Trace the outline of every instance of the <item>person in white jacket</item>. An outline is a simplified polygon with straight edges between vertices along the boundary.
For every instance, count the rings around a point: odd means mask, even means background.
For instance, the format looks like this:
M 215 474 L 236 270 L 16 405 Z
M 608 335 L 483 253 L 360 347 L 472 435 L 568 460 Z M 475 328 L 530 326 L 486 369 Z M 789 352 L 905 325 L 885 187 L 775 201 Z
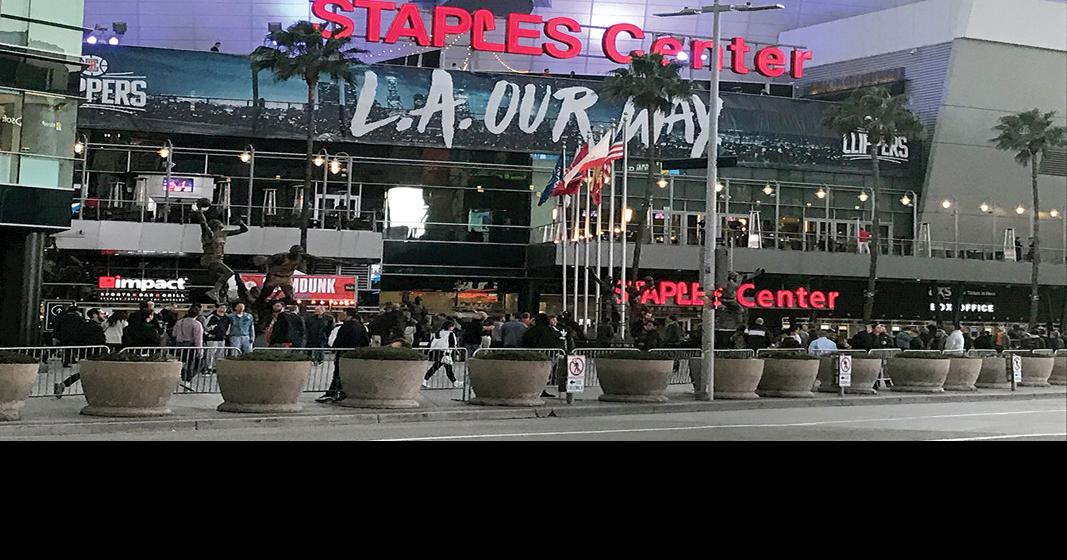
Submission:
M 443 325 L 442 329 L 431 342 L 430 346 L 431 350 L 430 357 L 433 362 L 424 378 L 423 387 L 430 387 L 429 381 L 440 367 L 443 366 L 450 381 L 455 388 L 462 387 L 462 382 L 458 382 L 454 374 L 452 350 L 459 346 L 459 341 L 454 331 L 455 323 L 448 321 Z
M 944 349 L 946 351 L 959 351 L 961 352 L 965 350 L 965 341 L 961 326 L 958 324 L 954 324 L 954 329 L 947 338 Z
M 121 349 L 123 332 L 128 324 L 128 312 L 119 310 L 114 312 L 108 319 L 104 328 L 105 342 L 112 351 L 117 351 Z

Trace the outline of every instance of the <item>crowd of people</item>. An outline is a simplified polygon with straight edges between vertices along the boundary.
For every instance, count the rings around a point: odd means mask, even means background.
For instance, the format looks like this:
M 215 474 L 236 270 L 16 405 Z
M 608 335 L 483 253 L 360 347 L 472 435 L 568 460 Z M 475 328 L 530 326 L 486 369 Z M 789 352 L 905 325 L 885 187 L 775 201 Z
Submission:
M 793 349 L 807 349 L 811 353 L 850 349 L 865 350 L 891 349 L 908 350 L 960 351 L 977 350 L 994 350 L 998 352 L 1014 349 L 1030 350 L 1041 349 L 1059 350 L 1067 348 L 1067 341 L 1059 330 L 1047 330 L 1040 326 L 1030 333 L 1021 325 L 1016 325 L 1009 330 L 1000 325 L 981 331 L 965 327 L 957 323 L 947 330 L 934 324 L 904 328 L 892 335 L 883 324 L 871 323 L 851 337 L 830 331 L 820 330 L 813 324 L 788 327 L 776 335 L 765 326 L 762 318 L 757 318 L 750 327 L 741 326 L 731 335 L 729 348 L 758 350 L 770 348 Z

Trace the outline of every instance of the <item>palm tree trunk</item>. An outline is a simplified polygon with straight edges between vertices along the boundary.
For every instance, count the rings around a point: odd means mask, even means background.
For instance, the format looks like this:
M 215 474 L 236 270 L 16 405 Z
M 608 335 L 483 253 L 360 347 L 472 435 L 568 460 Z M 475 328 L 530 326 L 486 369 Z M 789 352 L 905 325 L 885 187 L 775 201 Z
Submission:
M 308 230 L 310 215 L 310 208 L 309 201 L 312 196 L 312 183 L 313 165 L 312 161 L 314 149 L 314 121 L 316 82 L 308 81 L 308 100 L 305 112 L 306 116 L 306 162 L 304 182 L 303 203 L 300 215 L 300 243 L 306 250 L 308 242 Z
M 648 224 L 647 220 L 653 197 L 653 190 L 656 186 L 654 170 L 655 164 L 655 142 L 653 129 L 655 112 L 652 108 L 647 108 L 649 143 L 647 155 L 648 163 L 648 190 L 638 220 L 634 251 L 630 276 L 632 289 L 636 291 L 636 283 L 638 279 L 642 249 Z M 635 308 L 640 304 L 635 302 Z
M 877 214 L 878 210 L 877 203 L 880 193 L 880 171 L 879 152 L 882 145 L 871 145 L 870 152 L 872 162 L 873 180 L 872 215 L 872 222 L 870 260 L 867 289 L 866 290 L 863 317 L 865 323 L 870 323 L 872 319 L 876 293 L 878 259 L 880 251 L 880 229 Z
M 1029 328 L 1031 332 L 1037 327 L 1039 308 L 1039 274 L 1041 257 L 1040 250 L 1040 224 L 1039 217 L 1040 207 L 1039 184 L 1038 176 L 1039 154 L 1033 153 L 1031 159 L 1032 190 L 1033 198 L 1033 210 L 1032 214 L 1033 224 L 1033 237 L 1032 246 L 1033 250 L 1031 288 L 1031 298 L 1029 322 Z

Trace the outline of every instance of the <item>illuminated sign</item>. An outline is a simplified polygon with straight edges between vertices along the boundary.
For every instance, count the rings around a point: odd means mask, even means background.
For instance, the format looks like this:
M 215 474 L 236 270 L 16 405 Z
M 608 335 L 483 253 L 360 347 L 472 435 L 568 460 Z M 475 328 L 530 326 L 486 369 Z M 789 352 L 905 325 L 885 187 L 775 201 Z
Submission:
M 837 308 L 840 292 L 832 291 L 809 290 L 804 288 L 773 290 L 758 290 L 754 284 L 747 283 L 740 286 L 735 295 L 738 304 L 747 308 L 772 309 L 794 309 L 833 310 Z M 683 282 L 661 281 L 656 284 L 655 288 L 645 291 L 640 300 L 640 304 L 668 305 L 672 304 L 685 307 L 699 307 L 704 305 L 705 294 L 698 282 Z M 616 293 L 622 295 L 628 302 L 629 294 L 622 294 L 621 289 L 616 287 Z M 644 289 L 645 283 L 641 281 L 636 283 L 639 290 Z M 720 297 L 716 297 L 716 307 L 721 307 Z
M 80 91 L 88 101 L 82 107 L 106 110 L 129 114 L 146 111 L 147 101 L 147 82 L 144 76 L 137 76 L 129 72 L 109 73 L 109 62 L 100 56 L 90 55 L 82 57 L 86 67 L 81 76 L 80 83 Z
M 858 160 L 870 158 L 870 151 L 871 145 L 866 131 L 861 130 L 849 134 L 843 137 L 842 152 L 846 160 Z M 903 136 L 897 136 L 893 143 L 881 146 L 879 153 L 880 159 L 894 163 L 903 163 L 909 160 L 910 152 L 907 138 Z
M 500 23 L 491 10 L 481 9 L 471 12 L 459 7 L 439 6 L 434 8 L 429 26 L 424 22 L 418 5 L 375 0 L 315 0 L 311 10 L 317 18 L 328 23 L 322 30 L 325 37 L 351 37 L 356 29 L 356 11 L 360 13 L 359 20 L 367 41 L 373 43 L 395 44 L 402 40 L 411 41 L 421 47 L 445 48 L 453 37 L 464 36 L 469 39 L 470 48 L 475 51 L 570 59 L 580 56 L 585 47 L 582 38 L 583 28 L 576 20 L 566 17 L 545 18 L 535 14 L 511 13 Z M 754 49 L 744 38 L 736 37 L 724 49 L 720 49 L 719 66 L 726 69 L 725 53 L 730 53 L 729 70 L 742 76 L 752 71 L 774 79 L 788 73 L 794 80 L 804 77 L 804 64 L 813 59 L 810 51 L 793 48 L 788 54 L 780 48 L 772 46 L 760 49 L 753 54 L 753 69 L 746 66 L 746 55 Z M 603 33 L 601 48 L 604 56 L 619 64 L 629 64 L 632 55 L 643 55 L 644 51 L 620 52 L 619 41 L 644 40 L 646 31 L 628 22 L 609 26 Z M 651 45 L 651 52 L 677 58 L 684 47 L 683 40 L 668 36 L 658 36 Z M 705 57 L 711 57 L 712 41 L 691 40 L 689 58 L 692 68 L 699 70 L 705 66 Z M 486 35 L 497 30 L 499 25 L 504 32 L 503 43 L 492 42 Z M 383 14 L 393 14 L 392 23 L 383 29 Z
M 356 293 L 357 278 L 352 276 L 299 275 L 292 278 L 295 299 L 302 301 L 319 301 L 335 303 L 343 303 L 352 305 L 356 303 Z M 263 286 L 265 278 L 264 274 L 241 273 L 240 276 L 248 288 Z M 279 298 L 282 294 L 278 288 L 275 293 Z
M 185 290 L 187 279 L 184 278 L 172 280 L 160 279 L 144 279 L 124 278 L 120 276 L 104 276 L 98 278 L 98 289 L 138 290 L 142 292 L 147 292 L 153 290 Z

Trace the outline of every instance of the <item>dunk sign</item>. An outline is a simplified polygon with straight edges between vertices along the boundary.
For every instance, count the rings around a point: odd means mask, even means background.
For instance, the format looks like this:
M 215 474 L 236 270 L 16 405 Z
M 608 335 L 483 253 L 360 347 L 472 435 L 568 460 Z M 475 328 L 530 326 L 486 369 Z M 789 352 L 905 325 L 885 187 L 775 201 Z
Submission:
M 324 37 L 347 37 L 355 34 L 372 43 L 396 44 L 400 41 L 411 41 L 421 47 L 443 48 L 461 42 L 475 51 L 567 59 L 576 58 L 586 50 L 582 35 L 588 35 L 580 23 L 569 17 L 546 18 L 535 14 L 512 13 L 498 21 L 492 10 L 480 9 L 472 12 L 462 8 L 439 6 L 433 9 L 427 24 L 418 5 L 375 0 L 315 0 L 312 9 L 314 15 L 328 24 L 322 27 Z M 719 66 L 742 76 L 754 72 L 773 79 L 788 74 L 793 80 L 804 77 L 804 65 L 813 58 L 811 51 L 794 48 L 787 53 L 779 47 L 769 46 L 756 51 L 744 38 L 738 37 L 731 40 L 724 50 L 720 49 Z M 645 40 L 647 34 L 641 27 L 628 23 L 619 23 L 606 27 L 599 46 L 603 56 L 618 64 L 629 64 L 632 55 L 644 54 L 643 50 L 624 52 L 621 43 Z M 651 45 L 651 52 L 675 58 L 686 48 L 684 40 L 669 36 L 656 36 Z M 691 40 L 687 57 L 693 69 L 702 69 L 711 55 L 713 41 Z M 503 41 L 496 42 L 488 36 L 497 31 L 503 31 Z M 746 56 L 751 53 L 752 68 L 747 65 Z M 390 25 L 383 25 L 384 19 L 391 19 Z M 726 53 L 731 57 L 727 66 Z

